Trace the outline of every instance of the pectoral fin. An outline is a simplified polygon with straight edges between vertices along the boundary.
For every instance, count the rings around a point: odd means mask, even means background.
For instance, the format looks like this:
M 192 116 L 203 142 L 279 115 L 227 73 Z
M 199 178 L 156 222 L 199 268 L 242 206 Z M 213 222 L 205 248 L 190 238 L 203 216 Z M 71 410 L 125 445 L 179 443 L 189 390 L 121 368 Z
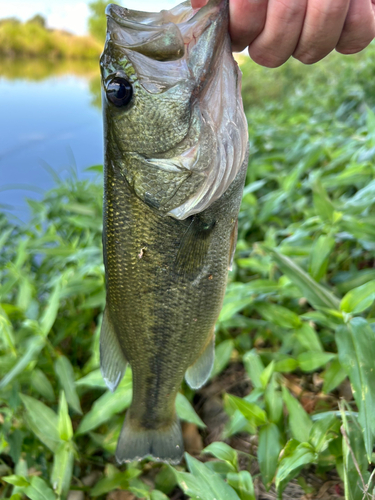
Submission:
M 100 367 L 103 378 L 108 388 L 113 392 L 114 392 L 122 379 L 126 369 L 127 362 L 115 333 L 106 308 L 105 308 L 100 336 Z
M 191 222 L 186 232 L 183 237 L 176 257 L 175 268 L 177 272 L 183 275 L 190 276 L 194 275 L 202 268 L 211 240 L 216 221 L 208 222 L 201 219 L 199 215 L 191 216 Z
M 211 373 L 214 364 L 215 354 L 215 336 L 213 334 L 207 346 L 203 352 L 194 364 L 189 367 L 185 374 L 185 379 L 189 386 L 193 389 L 197 389 L 204 385 L 207 381 Z

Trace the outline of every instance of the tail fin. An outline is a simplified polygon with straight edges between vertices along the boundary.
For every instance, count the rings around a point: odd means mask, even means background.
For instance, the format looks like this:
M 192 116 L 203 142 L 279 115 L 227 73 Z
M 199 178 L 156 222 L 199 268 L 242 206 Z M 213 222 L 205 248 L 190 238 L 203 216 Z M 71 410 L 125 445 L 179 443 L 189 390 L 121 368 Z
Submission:
M 176 465 L 181 461 L 184 451 L 183 442 L 180 424 L 177 415 L 171 425 L 158 430 L 152 429 L 148 429 L 133 425 L 127 414 L 124 422 L 117 445 L 116 454 L 116 459 L 120 464 L 125 462 L 138 461 L 151 456 L 153 460 Z

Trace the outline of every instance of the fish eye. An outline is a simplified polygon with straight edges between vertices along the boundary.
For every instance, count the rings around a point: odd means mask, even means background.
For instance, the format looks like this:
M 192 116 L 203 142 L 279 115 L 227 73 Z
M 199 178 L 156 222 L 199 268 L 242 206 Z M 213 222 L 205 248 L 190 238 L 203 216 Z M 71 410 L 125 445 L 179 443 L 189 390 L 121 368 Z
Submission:
M 120 77 L 114 77 L 108 84 L 106 88 L 107 99 L 117 107 L 122 107 L 127 105 L 131 101 L 133 94 L 133 88 L 131 84 L 127 79 Z

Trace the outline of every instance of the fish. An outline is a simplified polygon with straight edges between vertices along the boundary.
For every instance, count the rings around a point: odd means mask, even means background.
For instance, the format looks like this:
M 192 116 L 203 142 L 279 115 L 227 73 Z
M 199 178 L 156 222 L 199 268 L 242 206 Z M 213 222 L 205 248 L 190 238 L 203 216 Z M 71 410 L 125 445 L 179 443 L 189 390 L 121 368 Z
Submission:
M 209 380 L 215 357 L 215 324 L 221 311 L 228 275 L 237 241 L 237 222 L 248 163 L 248 129 L 241 98 L 241 72 L 233 57 L 228 29 L 229 0 L 210 0 L 204 8 L 193 10 L 188 0 L 171 9 L 155 13 L 135 11 L 111 3 L 106 9 L 107 36 L 100 62 L 101 69 L 105 156 L 104 168 L 103 249 L 106 283 L 106 301 L 100 335 L 100 362 L 102 375 L 109 389 L 115 391 L 129 364 L 132 370 L 132 402 L 127 411 L 116 449 L 116 458 L 119 464 L 146 458 L 175 465 L 181 461 L 184 451 L 180 422 L 176 414 L 175 401 L 183 379 L 194 390 Z

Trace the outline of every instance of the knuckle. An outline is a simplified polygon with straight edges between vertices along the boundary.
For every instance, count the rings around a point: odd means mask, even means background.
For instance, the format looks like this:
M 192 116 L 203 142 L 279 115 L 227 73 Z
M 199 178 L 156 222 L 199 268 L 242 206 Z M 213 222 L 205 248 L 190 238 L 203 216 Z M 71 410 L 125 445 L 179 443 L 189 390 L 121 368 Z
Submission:
M 357 41 L 356 41 L 349 44 L 339 44 L 336 49 L 336 51 L 342 54 L 348 55 L 357 53 L 361 51 L 367 47 L 371 42 L 373 38 L 365 40 Z
M 332 0 L 329 2 L 313 2 L 311 5 L 311 10 L 313 11 L 314 15 L 320 18 L 326 18 L 327 16 L 334 19 L 338 16 L 341 16 L 343 11 L 344 5 L 347 2 L 343 2 L 343 0 Z
M 266 51 L 252 50 L 250 46 L 249 51 L 250 57 L 258 64 L 265 67 L 270 68 L 276 68 L 282 65 L 290 57 L 285 57 L 279 56 L 265 52 Z
M 358 14 L 352 14 L 347 20 L 344 26 L 343 34 L 351 34 L 353 38 L 356 36 L 359 38 L 362 37 L 371 37 L 371 41 L 375 36 L 375 18 L 372 16 L 364 17 Z
M 336 47 L 337 52 L 344 54 L 353 54 L 361 51 L 367 47 L 371 43 L 375 37 L 375 23 L 365 32 L 359 30 L 351 35 L 343 33 L 342 37 Z
M 306 52 L 294 54 L 294 58 L 295 58 L 301 62 L 306 65 L 311 65 L 316 63 L 322 59 L 327 55 L 326 53 L 322 54 L 314 53 L 315 52 L 306 51 Z
M 282 6 L 283 10 L 283 13 L 284 17 L 291 18 L 295 18 L 295 16 L 298 16 L 305 12 L 305 6 L 304 2 L 302 2 L 298 1 L 298 2 L 287 0 L 278 0 L 278 3 Z

